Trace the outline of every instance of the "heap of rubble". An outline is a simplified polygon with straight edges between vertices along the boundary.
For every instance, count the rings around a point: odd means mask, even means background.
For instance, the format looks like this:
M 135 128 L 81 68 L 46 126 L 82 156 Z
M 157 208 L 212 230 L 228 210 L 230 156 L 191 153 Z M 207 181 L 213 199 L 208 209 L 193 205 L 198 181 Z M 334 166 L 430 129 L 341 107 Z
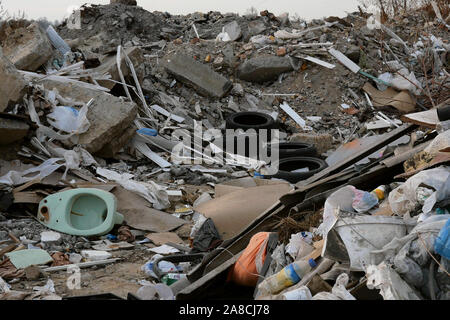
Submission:
M 448 106 L 450 95 L 448 24 L 419 10 L 381 24 L 368 13 L 354 12 L 343 18 L 334 17 L 307 22 L 290 20 L 288 13 L 278 17 L 267 11 L 246 16 L 216 12 L 194 13 L 183 16 L 144 10 L 133 1 L 111 1 L 110 5 L 85 5 L 60 25 L 43 30 L 37 23 L 5 21 L 0 28 L 0 74 L 4 80 L 0 86 L 0 253 L 0 278 L 10 281 L 0 287 L 10 297 L 23 298 L 30 285 L 55 283 L 57 295 L 70 296 L 77 292 L 65 288 L 64 277 L 52 268 L 77 263 L 90 263 L 89 249 L 108 253 L 97 259 L 124 266 L 115 270 L 113 264 L 99 270 L 95 262 L 82 283 L 84 293 L 95 293 L 96 278 L 108 272 L 117 273 L 110 282 L 126 277 L 121 295 L 137 290 L 155 275 L 149 265 L 155 262 L 154 253 L 170 253 L 196 246 L 194 236 L 203 221 L 196 208 L 216 196 L 219 188 L 233 180 L 257 176 L 261 167 L 238 163 L 215 165 L 185 165 L 173 159 L 171 150 L 178 143 L 171 138 L 178 128 L 192 133 L 199 122 L 204 129 L 226 129 L 226 118 L 238 112 L 255 111 L 272 116 L 282 134 L 282 141 L 311 143 L 330 167 L 345 158 L 340 153 L 346 143 L 371 138 L 393 134 L 406 122 L 404 115 Z M 125 215 L 125 221 L 111 229 L 107 235 L 90 237 L 63 233 L 47 235 L 41 203 L 46 197 L 64 191 L 84 187 L 99 188 L 114 194 L 118 201 L 118 212 Z M 12 252 L 41 248 L 51 254 L 51 266 L 45 269 L 33 267 L 37 276 L 27 269 L 16 268 L 6 256 Z M 422 128 L 409 138 L 392 145 L 413 144 L 431 133 Z M 55 291 L 45 288 L 32 298 L 54 298 Z M 180 248 L 173 251 L 157 246 L 176 241 Z M 175 267 L 187 274 L 195 267 L 193 263 Z M 142 265 L 151 258 L 140 273 L 132 268 Z

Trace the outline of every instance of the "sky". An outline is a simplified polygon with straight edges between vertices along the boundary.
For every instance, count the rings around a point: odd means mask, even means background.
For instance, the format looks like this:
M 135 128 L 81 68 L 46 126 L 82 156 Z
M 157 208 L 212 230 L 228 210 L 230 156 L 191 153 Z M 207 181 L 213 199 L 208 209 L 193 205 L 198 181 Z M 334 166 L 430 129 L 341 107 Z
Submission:
M 266 9 L 276 14 L 287 12 L 292 16 L 295 12 L 301 17 L 307 20 L 335 15 L 341 17 L 345 16 L 345 12 L 352 12 L 357 10 L 358 0 L 251 0 L 142 0 L 137 0 L 138 5 L 149 11 L 166 11 L 172 14 L 185 14 L 198 11 L 202 12 L 215 11 L 219 11 L 223 13 L 231 12 L 244 14 L 248 8 L 253 6 L 259 11 Z M 87 0 L 0 0 L 3 4 L 3 7 L 11 14 L 24 11 L 28 19 L 33 19 L 44 17 L 51 21 L 60 20 L 68 16 L 68 12 L 77 7 L 85 3 L 106 4 L 110 2 L 109 0 L 95 0 L 91 1 Z

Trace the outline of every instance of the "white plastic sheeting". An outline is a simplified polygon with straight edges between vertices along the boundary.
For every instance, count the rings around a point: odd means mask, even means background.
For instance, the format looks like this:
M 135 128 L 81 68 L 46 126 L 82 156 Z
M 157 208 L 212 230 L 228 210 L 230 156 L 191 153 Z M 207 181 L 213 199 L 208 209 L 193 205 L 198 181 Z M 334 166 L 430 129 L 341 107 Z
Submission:
M 128 173 L 120 174 L 116 172 L 102 168 L 97 168 L 96 173 L 110 180 L 119 183 L 123 187 L 128 190 L 136 193 L 151 203 L 155 209 L 161 210 L 170 207 L 170 202 L 168 198 L 168 193 L 160 186 L 152 181 L 148 183 L 132 180 L 133 175 Z

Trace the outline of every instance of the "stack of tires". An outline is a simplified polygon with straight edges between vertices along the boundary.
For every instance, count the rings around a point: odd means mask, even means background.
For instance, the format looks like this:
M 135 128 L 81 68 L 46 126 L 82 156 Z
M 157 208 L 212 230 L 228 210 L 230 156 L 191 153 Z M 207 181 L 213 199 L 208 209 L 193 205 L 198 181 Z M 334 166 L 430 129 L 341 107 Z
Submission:
M 279 152 L 279 161 L 270 165 L 278 167 L 278 172 L 272 175 L 265 175 L 264 178 L 276 178 L 285 180 L 291 183 L 296 183 L 312 176 L 326 168 L 327 164 L 324 160 L 320 159 L 316 148 L 311 144 L 295 142 L 296 143 L 280 143 L 277 145 L 266 145 L 269 156 L 272 148 L 278 148 Z M 240 129 L 244 130 L 253 129 L 257 132 L 261 129 L 266 129 L 268 130 L 276 128 L 276 124 L 273 118 L 269 115 L 257 112 L 241 112 L 233 114 L 226 119 L 226 129 Z M 248 143 L 246 143 L 246 149 L 249 148 Z M 257 145 L 260 145 L 259 140 Z

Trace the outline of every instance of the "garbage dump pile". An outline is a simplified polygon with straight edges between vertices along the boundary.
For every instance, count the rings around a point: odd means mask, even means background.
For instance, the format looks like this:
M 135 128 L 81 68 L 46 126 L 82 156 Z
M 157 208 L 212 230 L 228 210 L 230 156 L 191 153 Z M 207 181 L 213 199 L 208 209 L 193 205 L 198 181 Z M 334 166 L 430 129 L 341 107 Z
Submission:
M 44 27 L 33 21 L 3 21 L 0 30 L 0 243 L 0 300 L 122 299 L 153 300 L 247 299 L 268 300 L 450 300 L 450 79 L 449 11 L 434 4 L 426 10 L 412 11 L 381 23 L 378 17 L 360 10 L 342 18 L 334 17 L 306 22 L 266 11 L 246 16 L 214 12 L 179 15 L 145 11 L 133 1 L 113 1 L 108 5 L 84 5 L 60 25 Z M 250 155 L 253 138 L 259 148 L 277 156 L 272 163 Z M 244 153 L 224 147 L 229 142 L 243 141 Z

